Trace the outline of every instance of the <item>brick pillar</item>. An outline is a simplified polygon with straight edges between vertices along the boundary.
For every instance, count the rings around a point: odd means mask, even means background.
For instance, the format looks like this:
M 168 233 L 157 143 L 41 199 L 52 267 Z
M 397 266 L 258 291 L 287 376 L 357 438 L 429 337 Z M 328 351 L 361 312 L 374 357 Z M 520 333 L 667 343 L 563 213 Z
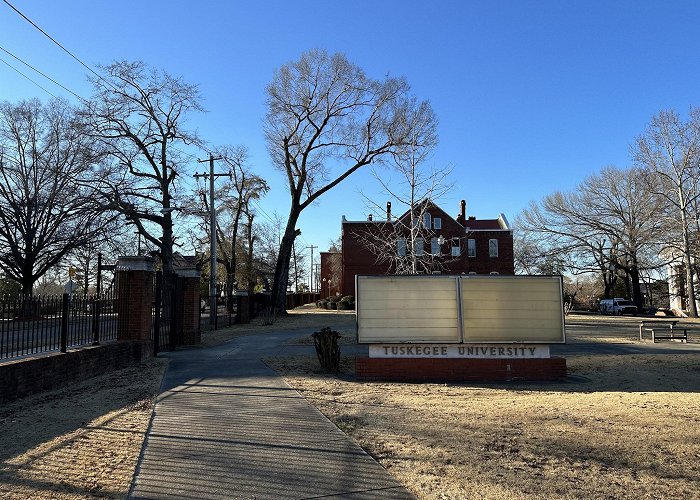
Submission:
M 152 257 L 142 256 L 122 256 L 118 258 L 116 267 L 118 284 L 118 312 L 117 337 L 118 341 L 142 341 L 147 349 L 152 349 L 151 333 L 152 319 L 152 309 L 154 298 L 154 279 L 155 261 Z
M 200 304 L 200 282 L 201 272 L 196 268 L 179 268 L 176 272 L 182 284 L 182 304 L 178 304 L 178 313 L 179 317 L 177 322 L 180 326 L 182 330 L 180 337 L 182 340 L 183 345 L 195 345 L 201 343 L 200 316 L 199 312 Z

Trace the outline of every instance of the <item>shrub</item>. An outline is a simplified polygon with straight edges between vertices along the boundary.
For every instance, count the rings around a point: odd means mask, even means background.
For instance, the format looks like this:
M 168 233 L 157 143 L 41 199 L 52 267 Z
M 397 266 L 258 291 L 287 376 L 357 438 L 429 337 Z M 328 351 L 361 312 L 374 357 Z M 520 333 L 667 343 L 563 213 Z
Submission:
M 354 296 L 348 295 L 341 298 L 340 302 L 338 302 L 338 309 L 345 310 L 350 310 L 355 309 L 355 300 Z
M 340 351 L 338 344 L 338 340 L 340 336 L 339 332 L 335 331 L 328 327 L 323 327 L 320 332 L 314 332 L 312 335 L 318 358 L 323 370 L 336 373 L 339 371 Z

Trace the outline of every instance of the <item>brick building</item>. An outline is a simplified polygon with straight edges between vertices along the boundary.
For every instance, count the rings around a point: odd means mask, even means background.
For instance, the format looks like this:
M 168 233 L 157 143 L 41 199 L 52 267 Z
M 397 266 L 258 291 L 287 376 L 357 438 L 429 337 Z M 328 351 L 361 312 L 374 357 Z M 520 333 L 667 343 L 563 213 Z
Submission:
M 413 223 L 420 228 L 420 237 L 416 239 L 416 254 L 420 256 L 424 267 L 418 272 L 438 274 L 514 274 L 513 235 L 505 216 L 501 214 L 497 219 L 478 219 L 466 215 L 466 201 L 461 201 L 459 214 L 455 219 L 429 200 L 424 200 L 414 212 L 420 214 L 420 218 L 410 222 L 411 212 L 407 212 L 397 218 L 392 218 L 391 203 L 387 204 L 386 218 L 375 219 L 371 216 L 365 221 L 350 221 L 343 217 L 342 222 L 341 252 L 321 252 L 321 295 L 355 295 L 355 275 L 361 275 L 406 274 L 400 263 L 401 257 L 406 255 L 406 237 Z

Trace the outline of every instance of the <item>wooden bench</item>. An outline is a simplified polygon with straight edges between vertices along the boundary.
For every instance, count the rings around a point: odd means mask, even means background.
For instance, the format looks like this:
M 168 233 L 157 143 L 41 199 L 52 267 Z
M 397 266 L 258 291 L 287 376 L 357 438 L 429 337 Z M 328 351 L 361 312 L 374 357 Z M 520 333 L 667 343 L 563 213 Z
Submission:
M 687 343 L 687 328 L 677 327 L 679 320 L 654 321 L 646 320 L 641 320 L 639 327 L 639 340 L 643 341 L 643 332 L 647 331 L 651 333 L 652 342 L 656 343 L 659 340 L 679 340 Z

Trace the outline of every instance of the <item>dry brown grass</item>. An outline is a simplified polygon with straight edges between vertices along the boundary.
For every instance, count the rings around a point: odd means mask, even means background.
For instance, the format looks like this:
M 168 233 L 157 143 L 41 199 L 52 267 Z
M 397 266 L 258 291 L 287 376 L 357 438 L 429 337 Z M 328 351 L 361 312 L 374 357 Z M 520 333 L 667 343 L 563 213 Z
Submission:
M 317 362 L 313 357 L 269 359 L 268 364 L 280 372 L 286 380 L 372 455 L 420 499 L 466 498 L 520 499 L 563 498 L 700 498 L 700 355 L 674 355 L 577 356 L 566 359 L 571 377 L 568 382 L 491 384 L 415 384 L 355 382 L 352 358 L 343 358 L 343 373 L 338 377 L 320 373 Z M 635 343 L 639 318 L 572 315 L 566 319 L 573 327 L 567 341 L 575 343 L 592 342 Z
M 576 382 L 557 383 L 441 385 L 433 384 L 359 383 L 348 375 L 337 377 L 317 373 L 317 361 L 307 358 L 269 360 L 269 364 L 285 376 L 286 380 L 372 455 L 420 498 L 492 498 L 496 499 L 559 498 L 700 498 L 700 357 L 693 355 L 637 355 L 633 356 L 586 356 L 569 358 L 569 368 Z M 351 371 L 351 362 L 345 359 L 344 368 Z
M 271 365 L 421 498 L 700 498 L 697 486 L 700 480 L 700 357 L 688 355 L 636 356 L 580 356 L 567 359 L 573 381 L 567 383 L 458 385 L 359 383 L 352 379 L 352 359 L 343 358 L 343 373 L 339 378 L 318 373 L 316 357 L 269 360 Z M 26 398 L 0 408 L 0 498 L 123 498 L 128 490 L 165 365 L 161 358 L 137 367 L 123 370 L 61 390 Z M 213 345 L 242 335 L 330 326 L 342 333 L 346 343 L 354 342 L 354 311 L 322 311 L 307 305 L 265 327 L 256 322 L 205 334 L 205 345 Z M 572 315 L 566 320 L 579 326 L 569 342 L 634 342 L 638 318 L 606 318 Z M 296 343 L 310 343 L 310 336 L 299 334 Z
M 104 498 L 124 498 L 127 493 L 150 419 L 152 408 L 167 362 L 163 359 L 154 359 L 137 366 L 117 371 L 76 384 L 69 388 L 40 394 L 5 405 L 0 410 L 0 497 L 11 499 L 51 498 L 55 499 Z

